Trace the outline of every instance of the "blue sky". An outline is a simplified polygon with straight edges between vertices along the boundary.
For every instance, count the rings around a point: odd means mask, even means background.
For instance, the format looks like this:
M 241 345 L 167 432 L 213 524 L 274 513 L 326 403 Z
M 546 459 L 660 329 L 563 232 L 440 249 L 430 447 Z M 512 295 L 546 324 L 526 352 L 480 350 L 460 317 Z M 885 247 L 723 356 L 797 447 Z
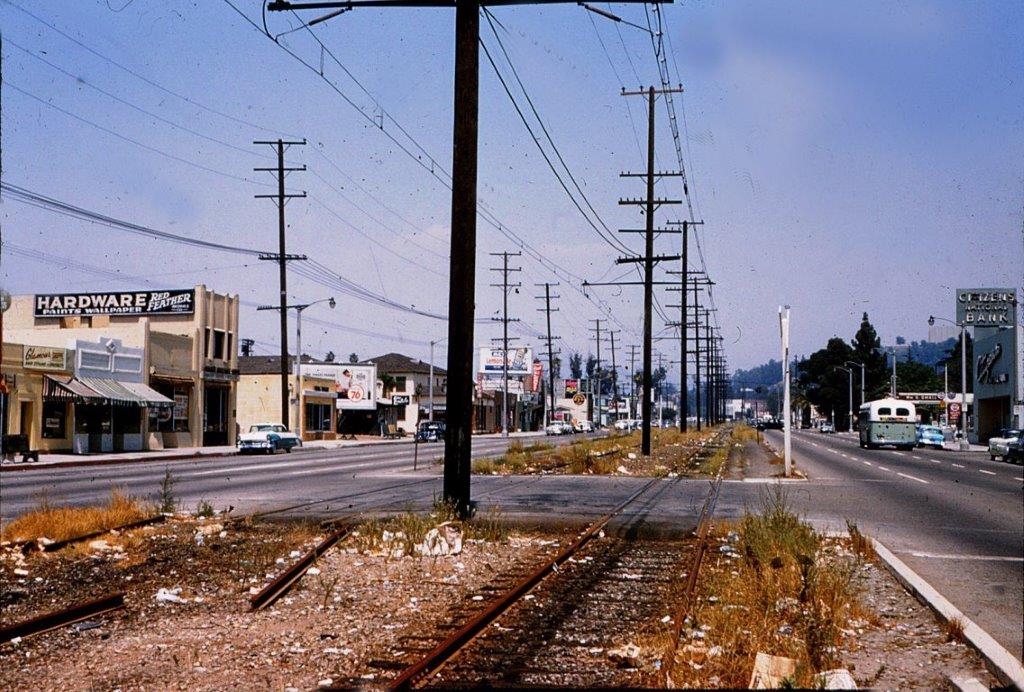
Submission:
M 928 313 L 951 316 L 957 286 L 1021 286 L 1024 265 L 1024 6 L 1017 2 L 937 3 L 686 2 L 664 8 L 670 64 L 687 91 L 677 103 L 686 135 L 684 150 L 698 215 L 706 221 L 701 241 L 732 366 L 750 367 L 777 353 L 777 305 L 793 305 L 794 350 L 808 353 L 834 334 L 851 337 L 866 309 L 884 339 L 924 337 Z M 0 2 L 3 41 L 3 180 L 95 211 L 181 234 L 267 250 L 277 247 L 274 205 L 252 195 L 268 192 L 269 149 L 250 142 L 283 134 L 309 139 L 288 157 L 310 168 L 289 178 L 289 186 L 310 194 L 288 206 L 290 252 L 302 252 L 388 300 L 431 312 L 446 312 L 449 190 L 372 124 L 383 113 L 384 129 L 417 155 L 450 169 L 453 12 L 449 10 L 356 10 L 317 27 L 318 35 L 358 83 L 325 55 L 325 74 L 371 121 L 222 2 Z M 618 92 L 657 79 L 650 36 L 568 5 L 494 9 L 501 38 L 547 127 L 591 203 L 610 228 L 642 225 L 642 217 L 615 200 L 642 195 L 642 186 L 617 174 L 642 168 L 643 104 Z M 244 256 L 212 252 L 140 237 L 45 212 L 5 198 L 1 208 L 4 243 L 48 255 L 48 264 L 5 250 L 0 269 L 4 286 L 13 293 L 140 287 L 139 276 L 165 287 L 201 282 L 254 304 L 276 300 L 276 270 Z M 580 277 L 606 281 L 624 273 L 612 264 L 616 253 L 591 230 L 556 183 L 483 56 L 481 70 L 480 197 L 497 218 L 537 252 Z M 447 334 L 441 321 L 371 305 L 340 294 L 338 309 L 309 311 L 303 333 L 307 351 L 373 355 L 395 349 L 425 358 L 427 342 Z M 554 327 L 566 351 L 585 349 L 588 320 L 608 317 L 563 279 Z M 507 237 L 479 223 L 477 317 L 485 320 L 501 305 L 488 253 L 516 249 Z M 510 300 L 526 344 L 543 324 L 532 283 L 557 279 L 534 259 L 523 257 L 522 290 Z M 593 290 L 624 328 L 616 344 L 639 343 L 641 296 L 637 288 Z M 277 344 L 275 317 L 243 306 L 242 329 L 267 353 Z M 321 50 L 304 31 L 281 37 L 283 44 L 317 67 Z M 658 167 L 675 166 L 666 113 L 658 109 Z M 332 290 L 293 275 L 289 290 L 299 302 L 328 296 Z M 20 7 L 149 81 L 130 75 L 16 8 Z M 611 5 L 612 11 L 645 26 L 642 6 Z M 267 23 L 274 34 L 298 25 L 292 16 L 271 14 Z M 260 26 L 259 2 L 232 0 Z M 477 342 L 484 345 L 499 329 L 481 322 Z M 496 55 L 501 50 L 483 22 L 484 42 Z M 664 235 L 658 251 L 672 252 L 678 241 Z M 80 265 L 117 272 L 125 278 L 96 275 Z M 94 88 L 171 122 L 161 122 Z M 659 343 L 668 358 L 678 351 L 669 341 Z M 657 220 L 680 218 L 672 208 Z

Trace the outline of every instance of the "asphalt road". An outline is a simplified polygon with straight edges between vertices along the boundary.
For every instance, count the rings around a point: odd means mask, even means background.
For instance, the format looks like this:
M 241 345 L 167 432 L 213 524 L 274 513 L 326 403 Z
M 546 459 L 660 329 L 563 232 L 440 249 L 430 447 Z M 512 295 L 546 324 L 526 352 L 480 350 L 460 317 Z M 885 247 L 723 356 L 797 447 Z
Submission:
M 800 431 L 793 434 L 793 454 L 797 467 L 808 474 L 809 483 L 790 485 L 792 501 L 816 524 L 842 528 L 847 518 L 888 546 L 893 552 L 1016 656 L 1022 658 L 1024 623 L 1024 467 L 989 460 L 987 454 L 929 450 L 900 451 L 889 449 L 861 450 L 856 437 Z M 782 433 L 773 431 L 768 438 L 778 449 L 782 448 Z
M 381 501 L 372 491 L 398 485 L 406 488 L 414 478 L 396 479 L 394 475 L 407 472 L 419 477 L 422 484 L 431 484 L 441 468 L 438 463 L 443 455 L 443 443 L 403 444 L 392 443 L 327 449 L 307 447 L 289 454 L 210 457 L 161 461 L 118 463 L 90 466 L 0 472 L 0 520 L 6 520 L 38 505 L 44 500 L 54 504 L 83 505 L 104 501 L 116 488 L 138 498 L 152 499 L 157 497 L 166 472 L 171 474 L 174 495 L 187 510 L 202 500 L 210 501 L 217 509 L 231 507 L 240 513 L 334 497 L 345 500 L 350 494 L 368 506 Z M 528 445 L 540 441 L 564 445 L 581 436 L 535 437 L 514 437 L 510 440 L 488 436 L 473 439 L 473 458 L 501 455 L 512 441 Z M 407 501 L 417 496 L 411 492 L 401 492 L 396 497 Z
M 860 450 L 854 438 L 801 431 L 793 436 L 794 459 L 810 480 L 785 484 L 790 503 L 819 528 L 846 529 L 846 519 L 880 540 L 1014 654 L 1021 657 L 1024 610 L 1024 468 L 988 460 L 986 454 L 939 451 Z M 288 513 L 330 516 L 358 511 L 429 507 L 441 491 L 441 444 L 420 445 L 418 470 L 413 471 L 413 445 L 379 445 L 262 456 L 231 457 L 0 473 L 0 508 L 5 519 L 37 504 L 44 497 L 54 503 L 84 504 L 103 499 L 117 486 L 136 496 L 154 498 L 167 468 L 174 479 L 174 494 L 188 510 L 204 499 L 219 509 L 231 507 L 238 513 L 317 502 Z M 551 523 L 581 523 L 607 512 L 648 480 L 637 477 L 551 476 L 473 476 L 473 497 L 482 511 L 499 510 L 505 515 Z M 642 515 L 649 529 L 688 530 L 694 526 L 709 484 L 706 480 L 663 480 L 623 518 Z M 758 505 L 772 480 L 745 479 L 725 482 L 717 507 L 718 517 L 733 518 Z M 473 457 L 501 454 L 509 442 L 498 438 L 475 438 Z M 767 439 L 781 448 L 781 433 L 771 432 Z M 547 438 L 548 442 L 567 443 L 573 438 Z

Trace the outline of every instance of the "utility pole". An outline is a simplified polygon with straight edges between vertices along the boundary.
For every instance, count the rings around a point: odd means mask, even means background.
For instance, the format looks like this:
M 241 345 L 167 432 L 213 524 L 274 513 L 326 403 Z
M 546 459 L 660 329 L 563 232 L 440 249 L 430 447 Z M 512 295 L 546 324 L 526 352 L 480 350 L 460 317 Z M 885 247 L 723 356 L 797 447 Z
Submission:
M 611 330 L 607 333 L 609 333 L 611 344 L 612 373 L 613 395 L 612 402 L 615 407 L 615 412 L 614 416 L 615 420 L 618 420 L 619 405 L 618 400 L 617 367 L 616 360 L 615 337 L 617 331 Z
M 550 288 L 560 284 L 545 282 L 536 286 L 544 286 L 544 296 L 536 296 L 536 298 L 545 300 L 545 307 L 537 310 L 545 313 L 546 319 L 549 372 L 548 383 L 550 408 L 548 415 L 545 421 L 545 425 L 549 425 L 553 419 L 555 408 L 555 377 L 554 358 L 556 354 L 553 349 L 553 340 L 560 337 L 552 337 L 551 318 L 551 312 L 559 312 L 559 308 L 551 308 L 551 298 L 559 298 L 559 295 L 551 296 Z
M 286 173 L 305 171 L 307 166 L 285 167 L 285 152 L 292 146 L 302 146 L 306 144 L 305 139 L 298 141 L 287 141 L 279 139 L 274 141 L 266 140 L 253 141 L 258 145 L 264 144 L 272 146 L 276 152 L 278 161 L 276 167 L 256 167 L 255 171 L 269 172 L 275 175 L 278 183 L 278 194 L 256 194 L 255 198 L 275 199 L 278 209 L 279 239 L 279 254 L 260 254 L 258 259 L 277 261 L 279 266 L 279 290 L 280 332 L 281 422 L 289 430 L 289 396 L 288 385 L 289 375 L 288 360 L 287 309 L 287 261 L 308 259 L 305 255 L 287 255 L 286 250 L 286 234 L 285 207 L 288 200 L 294 198 L 306 198 L 306 192 L 296 193 L 286 193 L 285 188 Z M 294 396 L 299 397 L 300 393 L 296 391 Z
M 592 380 L 597 380 L 596 392 L 593 398 L 596 411 L 596 416 L 592 416 L 592 419 L 596 417 L 595 426 L 599 427 L 602 421 L 600 404 L 602 392 L 601 357 L 601 319 L 594 319 L 595 325 L 593 329 L 595 333 L 596 353 L 596 362 Z
M 790 320 L 790 308 L 788 305 L 779 307 L 779 315 L 783 373 L 783 386 L 784 390 L 783 403 L 784 449 L 784 475 L 788 478 L 791 474 L 792 459 L 791 450 L 791 425 L 790 402 L 790 373 L 789 350 Z
M 654 216 L 656 207 L 668 204 L 681 204 L 683 200 L 655 199 L 655 177 L 682 176 L 682 172 L 667 172 L 655 173 L 655 103 L 657 94 L 681 93 L 683 88 L 656 89 L 652 86 L 647 89 L 630 92 L 622 91 L 623 96 L 645 95 L 648 100 L 648 137 L 646 183 L 646 199 L 639 200 L 629 199 L 619 201 L 620 205 L 636 205 L 645 207 L 645 252 L 642 258 L 620 258 L 617 262 L 622 263 L 643 261 L 644 267 L 644 321 L 642 409 L 642 454 L 649 456 L 651 452 L 651 418 L 652 414 L 650 397 L 652 384 L 652 314 L 653 292 L 653 268 L 656 261 L 677 260 L 681 257 L 654 257 Z M 622 177 L 639 177 L 643 174 L 622 173 Z
M 503 316 L 499 318 L 492 318 L 493 321 L 501 321 L 503 328 L 502 342 L 503 346 L 503 358 L 502 421 L 501 432 L 503 438 L 507 438 L 509 433 L 508 428 L 508 393 L 509 375 L 508 371 L 509 359 L 509 346 L 508 323 L 513 322 L 519 322 L 517 318 L 508 318 L 508 297 L 510 288 L 514 289 L 520 287 L 521 283 L 510 284 L 508 280 L 510 272 L 520 272 L 522 267 L 514 268 L 509 268 L 509 258 L 522 256 L 520 252 L 501 252 L 489 254 L 502 258 L 502 267 L 496 268 L 491 267 L 491 271 L 497 271 L 502 272 L 502 284 L 491 284 L 492 287 L 502 288 L 503 294 Z
M 630 399 L 631 403 L 630 408 L 630 419 L 635 418 L 636 387 L 635 372 L 635 368 L 636 352 L 639 347 L 637 344 L 631 344 L 629 348 L 630 350 Z
M 359 7 L 455 7 L 455 56 L 450 260 L 447 428 L 445 444 L 444 499 L 453 505 L 459 517 L 467 517 L 470 513 L 473 336 L 475 297 L 475 273 L 477 194 L 480 12 L 488 3 L 475 0 L 346 0 L 303 2 L 273 0 L 266 5 L 268 11 L 343 10 Z M 502 5 L 550 4 L 564 0 L 500 0 Z M 323 21 L 340 13 L 333 12 L 318 18 Z M 641 0 L 620 0 L 638 4 Z
M 680 382 L 679 405 L 680 410 L 679 423 L 681 432 L 686 432 L 688 427 L 688 412 L 689 406 L 688 383 L 688 359 L 687 355 L 688 347 L 688 305 L 685 296 L 685 288 L 688 276 L 688 239 L 690 226 L 703 225 L 703 221 L 684 221 L 668 222 L 668 225 L 681 226 L 681 243 L 680 282 L 684 295 L 679 304 L 680 314 Z

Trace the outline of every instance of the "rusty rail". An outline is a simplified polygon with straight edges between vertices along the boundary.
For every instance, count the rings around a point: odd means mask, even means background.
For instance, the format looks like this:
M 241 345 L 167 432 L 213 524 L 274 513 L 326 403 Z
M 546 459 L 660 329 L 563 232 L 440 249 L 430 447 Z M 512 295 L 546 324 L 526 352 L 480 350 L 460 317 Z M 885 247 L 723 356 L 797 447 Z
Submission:
M 250 598 L 250 610 L 254 612 L 262 610 L 271 605 L 291 588 L 298 581 L 320 556 L 336 543 L 348 535 L 352 529 L 352 523 L 347 523 L 329 535 L 316 546 L 300 558 L 259 592 Z
M 390 690 L 408 689 L 437 671 L 515 603 L 586 544 L 604 528 L 608 522 L 655 484 L 662 479 L 658 477 L 652 479 L 611 511 L 594 522 L 570 544 L 549 561 L 543 564 L 462 626 L 418 661 L 407 667 L 388 685 Z
M 0 643 L 5 643 L 14 639 L 42 633 L 55 629 L 110 611 L 124 607 L 124 594 L 120 591 L 99 598 L 77 604 L 65 609 L 49 613 L 8 626 L 0 628 Z
M 674 623 L 671 644 L 662 663 L 662 667 L 666 681 L 670 683 L 676 655 L 682 633 L 683 623 L 690 607 L 697 584 L 699 571 L 707 548 L 708 536 L 715 507 L 717 503 L 722 481 L 721 474 L 712 482 L 709 492 L 702 509 L 697 529 L 697 545 L 693 561 L 689 572 L 685 589 L 673 618 Z
M 112 532 L 126 531 L 165 521 L 166 517 L 161 514 L 139 520 L 125 524 L 95 531 L 81 535 L 47 544 L 40 543 L 38 539 L 12 542 L 12 545 L 25 553 L 35 551 L 54 552 L 68 546 L 105 535 Z

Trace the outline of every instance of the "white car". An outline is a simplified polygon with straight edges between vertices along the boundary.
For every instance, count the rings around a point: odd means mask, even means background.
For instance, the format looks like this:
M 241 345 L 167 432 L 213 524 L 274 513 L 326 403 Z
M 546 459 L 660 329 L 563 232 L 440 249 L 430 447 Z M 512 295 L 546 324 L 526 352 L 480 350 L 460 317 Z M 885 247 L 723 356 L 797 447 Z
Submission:
M 630 429 L 630 424 L 632 422 L 628 419 L 619 419 L 614 422 L 613 427 L 617 430 L 624 431 Z
M 587 420 L 582 420 L 576 422 L 573 427 L 575 432 L 584 433 L 590 433 L 594 432 L 594 427 L 592 422 Z
M 571 426 L 566 423 L 559 421 L 554 421 L 544 428 L 545 435 L 561 435 L 566 434 L 572 431 Z
M 281 424 L 263 423 L 250 426 L 249 432 L 239 435 L 238 445 L 240 453 L 253 452 L 260 452 L 268 454 L 273 454 L 282 449 L 286 452 L 290 452 L 293 448 L 302 446 L 301 440 L 295 433 L 291 432 Z
M 990 459 L 995 461 L 997 457 L 1002 457 L 1004 461 L 1009 451 L 1009 445 L 1021 438 L 1022 432 L 1020 429 L 1003 429 L 997 435 L 990 438 L 988 443 Z

